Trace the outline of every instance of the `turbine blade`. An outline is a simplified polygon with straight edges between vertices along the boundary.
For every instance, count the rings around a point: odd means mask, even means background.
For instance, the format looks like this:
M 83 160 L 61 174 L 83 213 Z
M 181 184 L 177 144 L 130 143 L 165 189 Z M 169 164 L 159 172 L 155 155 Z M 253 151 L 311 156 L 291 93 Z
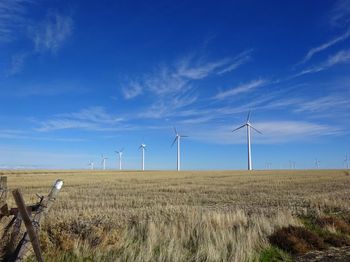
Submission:
M 231 131 L 234 132 L 246 126 L 246 124 L 243 125 Z
M 251 125 L 249 126 L 257 132 L 261 134 L 264 134 L 258 130 Z
M 249 110 L 247 118 L 247 122 L 251 121 L 250 120 L 251 110 Z
M 177 135 L 171 145 L 171 147 L 174 145 L 178 138 Z
M 190 136 L 184 135 L 180 135 L 181 139 L 183 137 L 188 137 Z
M 177 133 L 178 135 L 177 130 L 174 126 L 174 131 L 177 136 Z

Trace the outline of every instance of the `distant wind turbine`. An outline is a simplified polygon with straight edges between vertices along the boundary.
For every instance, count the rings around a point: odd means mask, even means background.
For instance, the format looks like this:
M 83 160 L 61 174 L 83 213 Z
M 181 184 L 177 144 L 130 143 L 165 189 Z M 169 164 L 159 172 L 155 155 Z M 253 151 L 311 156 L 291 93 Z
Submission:
M 142 152 L 142 169 L 144 172 L 145 166 L 145 153 L 146 145 L 143 143 L 142 143 L 139 148 L 139 151 L 141 148 Z
M 246 122 L 245 124 L 233 130 L 232 132 L 234 132 L 242 128 L 247 127 L 247 137 L 248 155 L 248 170 L 252 170 L 252 166 L 251 151 L 251 128 L 257 132 L 261 134 L 263 134 L 262 133 L 251 125 L 250 120 L 250 116 L 251 112 L 249 111 Z
M 350 159 L 348 155 L 347 155 L 344 161 L 345 164 L 346 162 L 346 168 L 349 169 Z
M 316 169 L 319 169 L 320 165 L 320 162 L 316 157 L 315 161 L 315 165 Z
M 123 150 L 125 149 L 122 148 L 121 150 L 117 151 L 114 152 L 117 153 L 119 156 L 119 170 L 122 170 L 122 160 Z
M 265 165 L 266 170 L 267 169 L 271 169 L 272 167 L 272 163 L 270 162 L 266 162 Z
M 189 137 L 188 136 L 182 135 L 180 135 L 177 131 L 175 127 L 174 128 L 175 134 L 175 138 L 171 146 L 173 146 L 177 140 L 177 171 L 180 171 L 180 142 L 181 138 L 185 137 Z
M 90 161 L 88 165 L 89 167 L 90 165 L 90 169 L 93 170 L 94 170 L 94 162 L 92 161 Z
M 103 170 L 106 170 L 106 160 L 109 158 L 107 158 L 103 156 L 105 155 L 101 154 L 102 161 L 101 162 Z

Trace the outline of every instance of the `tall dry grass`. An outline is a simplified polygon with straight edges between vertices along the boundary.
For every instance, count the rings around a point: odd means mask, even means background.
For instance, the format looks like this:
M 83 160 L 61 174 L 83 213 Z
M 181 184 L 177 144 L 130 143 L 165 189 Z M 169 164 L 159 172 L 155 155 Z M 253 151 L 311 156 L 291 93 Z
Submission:
M 84 172 L 80 171 L 60 172 L 40 172 L 22 171 L 7 173 L 10 188 L 18 187 L 22 189 L 27 203 L 35 201 L 35 193 L 45 194 L 56 178 L 62 178 L 65 183 L 59 198 L 42 226 L 41 242 L 47 259 L 51 261 L 78 261 L 89 258 L 94 261 L 251 261 L 257 258 L 259 252 L 268 245 L 267 237 L 276 229 L 285 226 L 298 224 L 295 216 L 312 213 L 333 212 L 342 209 L 348 210 L 350 206 L 350 177 L 340 170 L 327 171 L 260 171 L 248 172 L 240 171 L 174 172 L 149 171 L 145 172 Z M 13 206 L 13 201 L 9 198 L 9 203 Z

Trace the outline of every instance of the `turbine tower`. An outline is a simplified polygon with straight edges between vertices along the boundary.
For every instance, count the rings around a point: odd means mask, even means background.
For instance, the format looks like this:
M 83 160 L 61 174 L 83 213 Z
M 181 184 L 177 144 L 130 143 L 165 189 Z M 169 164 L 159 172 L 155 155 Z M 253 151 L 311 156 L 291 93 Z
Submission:
M 250 120 L 250 116 L 251 112 L 249 111 L 247 118 L 246 123 L 239 127 L 233 130 L 232 132 L 234 132 L 242 128 L 247 127 L 247 144 L 248 150 L 248 170 L 252 170 L 251 150 L 251 128 L 257 132 L 261 134 L 263 134 L 262 133 L 251 125 Z
M 119 156 L 119 170 L 122 170 L 122 160 L 123 150 L 125 149 L 120 149 L 122 150 L 116 151 L 114 152 L 117 153 Z
M 90 161 L 88 165 L 89 167 L 90 165 L 90 169 L 93 170 L 94 170 L 94 162 L 92 161 Z
M 180 171 L 180 142 L 181 138 L 185 137 L 189 137 L 188 136 L 182 135 L 180 135 L 177 131 L 175 127 L 174 128 L 175 134 L 175 138 L 172 144 L 172 146 L 174 145 L 177 140 L 177 171 Z
M 102 161 L 101 162 L 103 171 L 104 170 L 106 170 L 106 160 L 109 159 L 103 156 L 105 155 L 101 154 Z
M 142 150 L 142 171 L 144 171 L 145 161 L 144 162 L 145 158 L 145 151 L 146 145 L 143 143 L 142 143 L 139 148 L 140 149 Z

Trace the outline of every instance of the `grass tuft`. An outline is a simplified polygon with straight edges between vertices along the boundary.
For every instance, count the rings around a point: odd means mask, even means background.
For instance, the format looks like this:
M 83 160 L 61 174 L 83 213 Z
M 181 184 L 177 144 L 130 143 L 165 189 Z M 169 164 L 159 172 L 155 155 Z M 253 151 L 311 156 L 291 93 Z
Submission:
M 303 227 L 290 226 L 288 227 L 284 227 L 278 230 L 268 238 L 272 244 L 277 246 L 283 250 L 293 254 L 301 255 L 313 250 L 322 250 L 326 248 L 326 246 L 322 238 L 316 234 L 309 230 Z
M 261 262 L 291 262 L 293 261 L 289 254 L 286 253 L 277 247 L 273 246 L 270 246 L 262 251 L 261 253 L 258 261 Z

